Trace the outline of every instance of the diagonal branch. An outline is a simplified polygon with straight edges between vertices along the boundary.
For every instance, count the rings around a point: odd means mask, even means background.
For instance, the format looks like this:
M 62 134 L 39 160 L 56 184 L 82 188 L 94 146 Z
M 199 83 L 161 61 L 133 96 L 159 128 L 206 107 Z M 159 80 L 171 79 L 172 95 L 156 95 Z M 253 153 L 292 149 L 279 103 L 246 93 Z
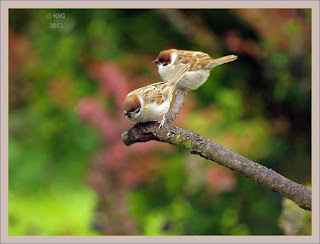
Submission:
M 184 98 L 186 94 L 187 93 L 180 89 L 178 89 L 176 93 L 175 101 L 171 109 L 170 113 L 166 116 L 166 120 L 168 123 L 172 123 L 175 119 L 179 113 L 184 102 Z
M 247 177 L 263 185 L 285 197 L 290 199 L 297 203 L 300 207 L 307 210 L 311 210 L 311 197 L 312 191 L 305 187 L 286 178 L 278 173 L 246 158 L 216 143 L 209 139 L 191 131 L 185 130 L 175 126 L 165 123 L 163 127 L 160 129 L 158 123 L 154 122 L 137 124 L 129 130 L 122 134 L 122 141 L 128 146 L 138 142 L 146 142 L 152 140 L 164 142 L 186 149 L 193 154 L 197 154 L 207 159 L 215 162 Z M 179 112 L 184 100 L 184 93 L 178 90 L 175 103 L 170 113 L 166 118 L 170 122 L 174 120 Z

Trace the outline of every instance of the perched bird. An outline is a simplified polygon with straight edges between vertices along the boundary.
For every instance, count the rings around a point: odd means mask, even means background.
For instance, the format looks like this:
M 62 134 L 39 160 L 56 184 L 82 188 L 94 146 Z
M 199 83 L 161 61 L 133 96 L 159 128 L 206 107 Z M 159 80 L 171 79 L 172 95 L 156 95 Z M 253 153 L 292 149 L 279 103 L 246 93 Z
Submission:
M 162 82 L 154 83 L 150 85 L 143 87 L 137 89 L 129 93 L 125 99 L 123 109 L 123 114 L 129 121 L 134 122 L 144 122 L 153 121 L 163 116 L 159 127 L 162 127 L 165 122 L 165 115 L 169 110 L 175 88 L 178 81 L 182 78 L 186 71 L 188 71 L 190 67 L 189 65 L 181 64 L 182 65 L 177 65 L 175 70 L 166 78 L 168 78 L 167 82 Z
M 195 90 L 199 88 L 208 78 L 212 69 L 217 66 L 223 64 L 233 61 L 237 59 L 237 55 L 230 55 L 226 56 L 216 59 L 212 59 L 208 54 L 198 51 L 190 51 L 184 50 L 170 49 L 168 50 L 164 50 L 160 52 L 157 58 L 154 62 L 158 67 L 158 71 L 163 81 L 167 82 L 170 75 L 176 68 L 180 64 L 189 64 L 190 68 L 180 80 L 175 88 L 179 89 L 190 90 Z

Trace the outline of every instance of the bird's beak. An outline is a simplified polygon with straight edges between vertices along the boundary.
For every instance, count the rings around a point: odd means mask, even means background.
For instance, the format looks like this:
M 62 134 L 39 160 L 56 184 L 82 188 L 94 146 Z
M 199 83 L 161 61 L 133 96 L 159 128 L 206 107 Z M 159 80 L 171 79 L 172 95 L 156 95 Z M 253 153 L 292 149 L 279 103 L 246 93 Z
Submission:
M 159 63 L 158 59 L 157 59 L 152 62 L 158 64 L 159 64 Z
M 123 116 L 125 116 L 129 113 L 128 112 L 124 110 L 123 112 Z

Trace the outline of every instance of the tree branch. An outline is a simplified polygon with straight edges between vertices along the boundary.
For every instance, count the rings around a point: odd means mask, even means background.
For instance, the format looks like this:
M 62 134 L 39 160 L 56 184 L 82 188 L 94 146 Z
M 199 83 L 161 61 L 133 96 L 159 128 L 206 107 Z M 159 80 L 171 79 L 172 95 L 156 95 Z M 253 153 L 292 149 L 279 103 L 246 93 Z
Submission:
M 166 122 L 170 124 L 171 123 L 173 122 L 179 113 L 184 102 L 184 98 L 186 94 L 183 90 L 179 89 L 176 92 L 176 96 L 175 101 L 170 112 L 166 117 Z
M 278 173 L 246 158 L 214 142 L 209 139 L 194 132 L 185 130 L 167 123 L 160 129 L 158 122 L 149 122 L 137 124 L 127 131 L 122 134 L 122 139 L 125 145 L 129 146 L 138 142 L 145 142 L 153 140 L 169 143 L 178 147 L 186 149 L 193 154 L 197 154 L 207 159 L 215 162 L 247 177 L 263 185 L 285 197 L 290 199 L 298 204 L 302 209 L 311 210 L 311 190 L 286 178 Z M 179 90 L 178 89 L 175 103 L 172 108 L 171 112 L 166 116 L 167 122 L 172 122 L 176 117 L 179 112 L 184 100 L 184 92 Z

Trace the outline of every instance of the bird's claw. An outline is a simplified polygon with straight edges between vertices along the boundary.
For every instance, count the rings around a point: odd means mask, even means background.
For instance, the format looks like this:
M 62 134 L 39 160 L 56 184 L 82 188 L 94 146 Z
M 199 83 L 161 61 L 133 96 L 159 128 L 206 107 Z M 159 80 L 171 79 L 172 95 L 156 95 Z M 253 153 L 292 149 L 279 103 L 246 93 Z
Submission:
M 160 124 L 159 127 L 160 128 L 164 127 L 163 126 L 166 121 L 165 116 L 163 116 L 162 120 L 157 122 Z

